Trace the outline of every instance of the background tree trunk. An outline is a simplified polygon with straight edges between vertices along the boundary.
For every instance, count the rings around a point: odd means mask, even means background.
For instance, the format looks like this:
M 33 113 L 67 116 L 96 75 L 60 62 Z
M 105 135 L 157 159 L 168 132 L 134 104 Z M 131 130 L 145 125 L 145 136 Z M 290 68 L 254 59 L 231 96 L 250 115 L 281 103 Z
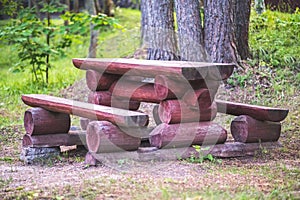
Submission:
M 203 37 L 203 33 L 201 17 L 200 12 L 200 5 L 198 0 L 175 0 L 178 29 L 179 46 L 180 52 L 181 60 L 196 61 L 207 61 L 207 57 L 204 46 Z
M 103 10 L 104 14 L 106 14 L 108 16 L 114 16 L 114 12 L 113 11 L 114 7 L 114 3 L 113 0 L 104 0 L 103 4 L 104 6 Z
M 176 39 L 174 23 L 174 16 L 173 12 L 174 4 L 172 0 L 163 0 L 165 1 L 157 0 L 142 0 L 142 7 L 143 11 L 142 24 L 144 26 L 142 31 L 143 37 L 144 46 L 148 46 L 148 54 L 147 59 L 152 60 L 178 60 Z
M 250 57 L 250 53 L 248 41 L 249 31 L 250 12 L 251 10 L 251 0 L 236 0 L 235 7 L 234 26 L 235 24 L 235 34 L 237 45 L 237 49 L 238 53 L 243 60 L 244 60 Z
M 79 11 L 79 0 L 74 0 L 73 3 L 73 11 L 74 13 L 78 13 Z
M 230 0 L 217 1 L 213 0 L 204 0 L 204 9 L 205 17 L 204 24 L 205 36 L 204 40 L 206 49 L 210 57 L 213 62 L 228 63 L 239 63 L 239 57 L 237 52 L 235 35 L 234 32 L 233 16 L 234 8 L 234 2 Z
M 92 22 L 90 25 L 90 43 L 88 55 L 89 58 L 96 58 L 97 49 L 98 43 L 98 38 L 99 32 L 98 30 L 94 30 L 94 25 Z M 94 0 L 86 0 L 85 3 L 85 8 L 88 10 L 89 14 L 93 15 L 97 14 L 96 12 L 96 8 L 94 2 Z

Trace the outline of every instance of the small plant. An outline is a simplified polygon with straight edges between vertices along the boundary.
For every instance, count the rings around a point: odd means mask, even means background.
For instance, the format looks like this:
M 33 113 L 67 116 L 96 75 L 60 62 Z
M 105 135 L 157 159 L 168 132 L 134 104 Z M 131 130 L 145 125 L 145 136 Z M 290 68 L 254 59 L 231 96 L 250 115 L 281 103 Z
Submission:
M 212 154 L 204 154 L 203 151 L 205 151 L 209 149 L 209 147 L 203 149 L 202 150 L 200 145 L 193 145 L 192 147 L 194 148 L 198 155 L 199 156 L 195 156 L 193 153 L 188 160 L 189 162 L 194 163 L 202 163 L 206 160 L 210 161 L 211 162 L 216 162 L 216 160 L 213 156 Z

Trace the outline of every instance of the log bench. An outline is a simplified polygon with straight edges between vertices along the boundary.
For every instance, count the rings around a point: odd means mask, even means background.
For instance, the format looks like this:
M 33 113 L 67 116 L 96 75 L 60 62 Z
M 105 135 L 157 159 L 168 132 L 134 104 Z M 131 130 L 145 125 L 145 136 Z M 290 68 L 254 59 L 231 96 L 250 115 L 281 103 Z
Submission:
M 281 127 L 280 122 L 288 115 L 288 110 L 216 100 L 215 96 L 222 80 L 226 80 L 232 74 L 235 64 L 208 63 L 177 61 L 163 61 L 124 59 L 86 59 L 74 58 L 73 63 L 76 68 L 86 71 L 86 82 L 89 89 L 88 103 L 45 95 L 23 95 L 22 100 L 26 104 L 42 111 L 36 111 L 36 115 L 31 109 L 25 113 L 24 124 L 27 133 L 23 140 L 23 144 L 35 145 L 42 144 L 54 134 L 52 138 L 59 138 L 59 134 L 64 133 L 70 125 L 69 114 L 82 117 L 82 127 L 86 132 L 86 145 L 89 151 L 85 158 L 88 164 L 96 163 L 93 155 L 98 154 L 123 151 L 134 151 L 139 149 L 139 153 L 152 151 L 159 152 L 169 152 L 165 149 L 188 148 L 191 153 L 191 145 L 216 146 L 206 153 L 210 152 L 219 157 L 231 157 L 249 155 L 253 155 L 255 151 L 259 150 L 260 143 L 264 142 L 266 147 L 271 147 L 273 143 L 277 141 L 280 135 Z M 238 116 L 231 124 L 231 132 L 235 142 L 227 143 L 227 130 L 218 124 L 213 122 L 217 112 Z M 157 104 L 153 110 L 153 117 L 157 126 L 147 128 L 149 121 L 149 116 L 137 110 L 141 102 L 148 102 Z M 61 136 L 66 141 L 58 143 L 77 143 L 76 136 Z M 150 147 L 141 147 L 142 138 L 146 138 Z

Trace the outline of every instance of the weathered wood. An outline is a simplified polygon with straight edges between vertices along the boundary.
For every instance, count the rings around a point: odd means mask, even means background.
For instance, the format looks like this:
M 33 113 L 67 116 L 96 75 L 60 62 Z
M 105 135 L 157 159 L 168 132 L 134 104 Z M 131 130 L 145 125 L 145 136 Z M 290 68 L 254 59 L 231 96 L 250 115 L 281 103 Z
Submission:
M 141 138 L 136 136 L 139 133 L 130 132 L 132 133 L 126 133 L 124 132 L 116 126 L 109 122 L 105 121 L 93 121 L 95 122 L 90 122 L 87 129 L 87 134 L 86 139 L 88 148 L 90 152 L 95 153 L 99 153 L 119 151 L 126 151 L 137 150 L 140 145 L 141 141 Z M 136 137 L 133 136 L 135 135 Z
M 208 108 L 191 107 L 181 100 L 167 100 L 165 101 L 164 101 L 159 104 L 158 113 L 159 117 L 161 121 L 168 124 L 172 124 L 188 122 L 192 122 L 209 121 L 213 120 L 216 116 L 217 112 L 217 108 L 215 103 L 213 102 Z
M 87 151 L 87 155 L 86 153 L 84 164 L 90 166 L 96 166 L 99 161 L 97 160 L 93 154 L 94 153 L 88 152 Z
M 45 109 L 50 111 L 76 115 L 87 118 L 97 120 L 106 120 L 118 125 L 123 126 L 134 126 L 132 127 L 146 126 L 148 125 L 149 119 L 148 115 L 138 112 L 104 106 L 86 103 L 81 102 L 67 99 L 44 95 L 30 94 L 32 95 L 22 95 L 22 99 L 24 103 L 30 106 L 35 107 L 41 107 Z
M 95 92 L 90 92 L 88 98 L 88 103 L 91 103 L 99 105 L 110 106 L 117 108 L 132 110 L 138 110 L 139 106 L 140 106 L 140 102 L 131 100 L 124 99 L 120 99 L 113 97 L 111 92 L 109 91 L 97 91 Z
M 205 144 L 203 145 L 222 143 L 226 142 L 227 136 L 227 132 L 224 128 L 217 124 L 212 122 L 195 122 L 193 123 L 169 124 L 162 123 L 153 130 L 150 134 L 150 138 L 149 138 L 151 146 L 159 148 L 163 147 L 168 148 L 187 146 L 194 145 L 200 145 Z
M 281 125 L 279 122 L 261 121 L 256 120 L 246 115 L 241 115 L 233 120 L 231 123 L 231 133 L 236 142 L 241 142 L 245 143 L 262 142 L 271 142 L 276 141 L 279 139 L 281 130 Z
M 85 145 L 86 143 L 86 138 L 85 140 L 86 134 L 83 132 L 79 133 L 74 133 L 70 134 L 66 133 L 54 134 L 34 135 L 31 135 L 27 134 L 23 136 L 22 143 L 23 147 L 47 147 L 66 146 L 81 145 Z
M 117 58 L 107 59 L 94 59 L 90 58 L 86 59 L 80 58 L 75 58 L 71 61 L 73 61 L 74 66 L 80 69 L 86 70 L 90 69 L 98 71 L 107 73 L 123 75 L 123 74 L 137 76 L 151 77 L 153 78 L 157 75 L 162 75 L 174 77 L 184 78 L 188 80 L 195 80 L 202 79 L 206 77 L 209 71 L 218 72 L 219 76 L 215 77 L 218 79 L 226 79 L 232 74 L 235 64 L 213 63 L 192 62 L 180 61 L 166 61 L 148 60 L 126 59 Z
M 155 121 L 156 125 L 158 125 L 162 123 L 162 122 L 159 116 L 158 111 L 159 105 L 155 105 L 153 108 L 152 112 L 154 121 Z
M 237 116 L 242 115 L 248 115 L 254 118 L 255 119 L 265 121 L 279 122 L 285 119 L 288 114 L 289 110 L 288 109 L 276 108 L 261 106 L 252 105 L 248 104 L 232 102 L 219 100 L 216 100 L 217 105 L 218 109 L 218 112 L 229 114 Z
M 68 114 L 53 112 L 48 111 L 42 108 L 31 108 L 26 111 L 25 110 L 24 119 L 24 127 L 28 135 L 35 135 L 48 134 L 65 133 L 69 131 L 71 122 L 70 117 Z
M 157 97 L 155 93 L 153 83 L 147 83 L 131 81 L 123 79 L 113 84 L 110 90 L 113 96 L 124 99 L 129 100 L 129 99 L 134 101 L 143 102 L 159 103 L 160 101 Z
M 177 148 L 173 148 L 153 149 L 153 147 L 148 148 L 143 146 L 143 150 L 138 150 L 139 156 L 140 161 L 147 161 L 151 162 L 155 160 L 164 161 L 171 160 L 186 159 L 192 156 L 196 157 L 203 156 L 210 154 L 218 158 L 229 158 L 249 156 L 253 156 L 261 152 L 266 149 L 272 149 L 279 148 L 281 145 L 277 142 L 252 143 L 229 142 L 227 143 L 208 146 L 201 146 L 201 152 L 200 150 L 201 155 L 193 147 Z
M 120 75 L 110 74 L 106 73 L 102 73 L 92 70 L 87 70 L 86 73 L 86 83 L 88 87 L 91 91 L 97 91 L 108 90 L 112 84 L 120 78 Z

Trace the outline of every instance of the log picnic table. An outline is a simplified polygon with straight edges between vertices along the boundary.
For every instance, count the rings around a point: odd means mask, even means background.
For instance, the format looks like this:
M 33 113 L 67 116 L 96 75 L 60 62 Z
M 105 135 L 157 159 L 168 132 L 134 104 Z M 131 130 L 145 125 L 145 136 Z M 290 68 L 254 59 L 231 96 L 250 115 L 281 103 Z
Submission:
M 81 116 L 83 120 L 87 120 L 86 131 L 86 139 L 84 143 L 89 151 L 86 157 L 86 163 L 95 163 L 92 154 L 128 151 L 149 152 L 141 147 L 142 138 L 148 140 L 150 148 L 156 148 L 156 151 L 167 151 L 167 149 L 187 147 L 194 145 L 212 145 L 217 146 L 210 152 L 216 157 L 229 157 L 253 155 L 253 151 L 259 150 L 258 142 L 269 142 L 267 146 L 273 146 L 269 143 L 276 142 L 280 136 L 281 126 L 280 122 L 287 116 L 288 110 L 216 100 L 215 97 L 221 81 L 226 80 L 233 72 L 235 64 L 211 63 L 179 61 L 169 61 L 122 59 L 88 59 L 74 58 L 73 63 L 76 68 L 86 71 L 86 79 L 89 96 L 87 103 L 61 98 L 44 95 L 23 95 L 22 99 L 25 104 L 34 107 L 40 107 L 39 109 L 26 111 L 24 125 L 27 133 L 22 144 L 28 144 L 32 147 L 37 147 L 41 144 L 45 145 L 45 141 L 51 138 L 51 134 L 54 134 L 58 144 L 64 143 L 69 144 L 75 141 L 74 137 L 68 141 L 69 136 L 64 136 L 64 142 L 59 141 L 59 135 L 66 132 L 66 125 L 70 126 L 68 115 L 71 114 Z M 239 116 L 231 123 L 231 132 L 237 144 L 233 142 L 227 142 L 227 130 L 213 121 L 218 112 Z M 148 127 L 149 116 L 137 110 L 141 102 L 149 102 L 158 104 L 153 108 L 153 117 L 158 126 L 153 129 Z M 56 126 L 55 133 L 48 131 L 42 126 Z M 60 117 L 65 120 L 54 120 L 55 113 L 63 113 Z M 48 144 L 53 145 L 55 140 Z M 239 143 L 243 142 L 246 146 Z

